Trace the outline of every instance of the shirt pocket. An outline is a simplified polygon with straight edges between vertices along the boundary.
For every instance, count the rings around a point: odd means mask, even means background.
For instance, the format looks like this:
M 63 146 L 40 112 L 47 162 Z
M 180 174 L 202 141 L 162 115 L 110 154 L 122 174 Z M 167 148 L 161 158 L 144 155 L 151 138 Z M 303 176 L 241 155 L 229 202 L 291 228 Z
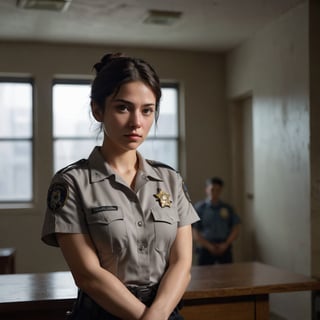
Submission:
M 155 246 L 156 250 L 161 251 L 169 251 L 176 237 L 177 229 L 179 218 L 177 213 L 174 208 L 158 208 L 156 207 L 151 210 L 154 222 L 155 240 Z
M 91 237 L 98 250 L 98 253 L 108 254 L 113 253 L 119 253 L 127 247 L 128 241 L 128 237 L 126 223 L 124 217 L 124 213 L 121 207 L 117 206 L 104 206 L 99 208 L 99 210 L 94 210 L 98 208 L 94 208 L 88 213 L 87 218 L 88 225 Z

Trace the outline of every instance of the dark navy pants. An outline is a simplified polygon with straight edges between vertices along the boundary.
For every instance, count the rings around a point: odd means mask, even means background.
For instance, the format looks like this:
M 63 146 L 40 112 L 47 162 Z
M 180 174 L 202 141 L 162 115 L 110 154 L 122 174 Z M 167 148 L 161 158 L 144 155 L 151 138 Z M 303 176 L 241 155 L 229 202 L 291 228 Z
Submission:
M 202 247 L 197 249 L 198 257 L 198 264 L 201 265 L 220 264 L 231 263 L 233 262 L 232 249 L 230 246 L 223 255 L 215 256 L 217 255 L 212 255 L 209 251 Z

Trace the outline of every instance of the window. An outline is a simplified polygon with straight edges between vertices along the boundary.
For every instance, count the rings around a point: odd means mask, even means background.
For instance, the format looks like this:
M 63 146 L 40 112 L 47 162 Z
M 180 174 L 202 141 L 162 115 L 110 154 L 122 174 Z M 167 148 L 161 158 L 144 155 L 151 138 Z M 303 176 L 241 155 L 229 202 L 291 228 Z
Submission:
M 53 128 L 54 150 L 54 172 L 69 164 L 82 158 L 86 158 L 90 153 L 93 146 L 97 144 L 97 137 L 98 131 L 95 130 L 95 121 L 91 118 L 90 107 L 90 82 L 56 82 L 53 86 Z
M 0 108 L 1 112 L 0 123 L 0 152 L 2 156 L 0 158 L 0 202 L 30 202 L 33 198 L 33 173 L 32 166 L 33 160 L 32 156 L 33 152 L 33 120 L 32 116 L 33 96 L 33 86 L 31 80 L 21 79 L 0 79 Z
M 84 82 L 70 81 L 56 81 L 53 85 L 53 128 L 54 150 L 54 171 L 82 158 L 87 158 L 94 146 L 102 143 L 102 136 L 98 137 L 98 130 L 99 126 L 92 117 L 90 109 L 90 83 L 85 81 Z M 152 127 L 146 141 L 142 144 L 139 150 L 144 157 L 163 162 L 177 169 L 178 169 L 178 146 L 179 142 L 178 117 L 178 87 L 174 86 L 162 85 L 162 96 L 160 104 L 160 114 L 157 126 Z
M 139 148 L 139 150 L 144 157 L 148 159 L 153 159 L 167 164 L 178 170 L 178 147 L 179 143 L 178 112 L 178 86 L 167 86 L 163 85 L 162 90 L 162 97 L 160 103 L 160 114 L 157 125 L 152 127 L 150 131 L 147 139 Z

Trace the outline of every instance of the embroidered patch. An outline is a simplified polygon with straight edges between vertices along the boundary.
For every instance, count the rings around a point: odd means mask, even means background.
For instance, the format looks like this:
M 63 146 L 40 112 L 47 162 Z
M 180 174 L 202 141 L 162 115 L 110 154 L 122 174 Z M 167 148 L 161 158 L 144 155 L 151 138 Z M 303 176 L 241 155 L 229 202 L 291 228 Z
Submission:
M 66 201 L 68 194 L 68 189 L 66 184 L 62 183 L 53 183 L 49 189 L 47 199 L 47 205 L 50 210 L 55 211 L 61 209 L 64 205 Z

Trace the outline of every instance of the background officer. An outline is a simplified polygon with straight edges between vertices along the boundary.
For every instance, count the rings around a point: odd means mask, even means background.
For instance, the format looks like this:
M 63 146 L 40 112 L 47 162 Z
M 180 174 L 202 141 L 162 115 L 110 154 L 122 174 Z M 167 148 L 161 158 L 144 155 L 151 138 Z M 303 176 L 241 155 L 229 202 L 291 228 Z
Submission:
M 220 199 L 224 184 L 223 180 L 217 176 L 206 180 L 206 191 L 207 199 L 197 202 L 194 206 L 200 218 L 198 222 L 193 225 L 193 238 L 197 245 L 196 252 L 198 256 L 198 265 L 205 265 L 219 263 L 233 263 L 232 246 L 233 241 L 238 237 L 240 226 L 240 219 L 231 206 Z

